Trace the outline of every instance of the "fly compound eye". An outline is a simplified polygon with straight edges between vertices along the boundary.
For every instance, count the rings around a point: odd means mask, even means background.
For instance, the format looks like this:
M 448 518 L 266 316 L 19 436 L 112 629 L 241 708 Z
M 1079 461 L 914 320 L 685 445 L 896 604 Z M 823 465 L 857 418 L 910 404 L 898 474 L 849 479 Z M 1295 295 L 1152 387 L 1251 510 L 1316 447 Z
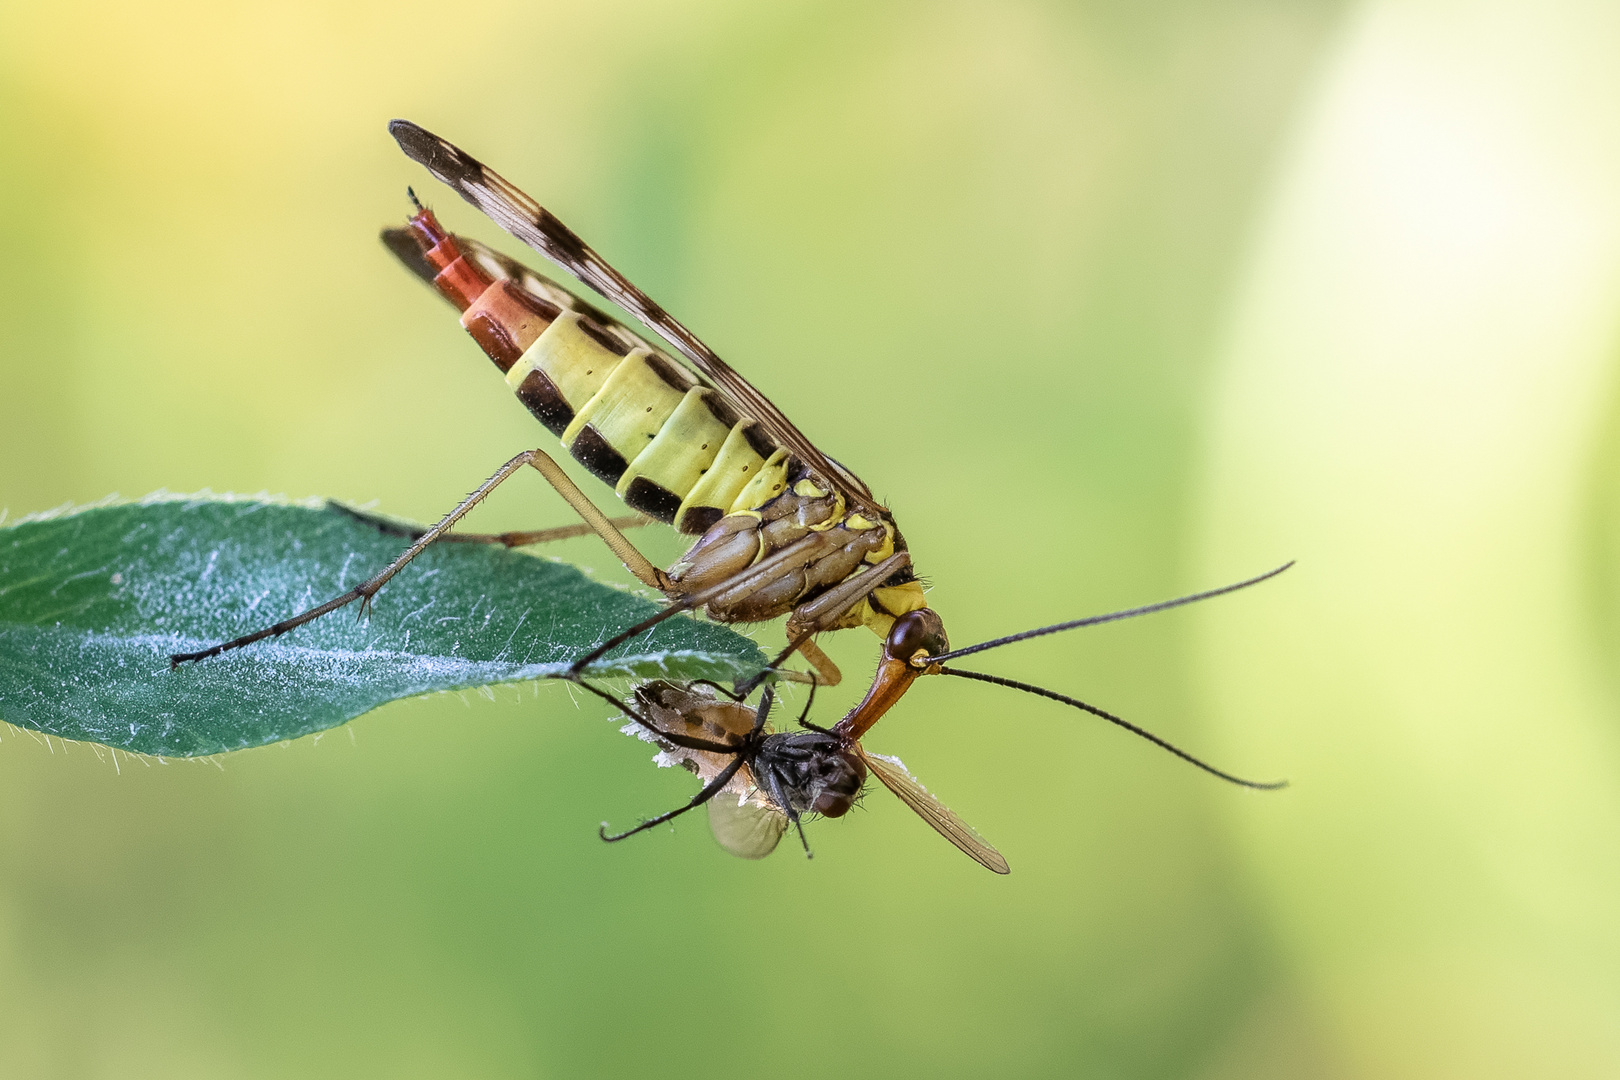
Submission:
M 885 653 L 890 658 L 908 662 L 920 652 L 930 656 L 941 655 L 949 651 L 949 645 L 942 621 L 936 612 L 928 608 L 922 608 L 903 615 L 896 620 L 885 643 Z
M 831 791 L 824 791 L 815 802 L 813 808 L 816 813 L 828 818 L 839 818 L 851 809 L 855 800 L 855 796 Z
M 863 789 L 866 773 L 865 764 L 852 754 L 841 752 L 827 759 L 826 765 L 831 767 L 830 775 L 823 777 L 823 783 L 812 808 L 817 813 L 828 818 L 839 818 L 851 809 Z

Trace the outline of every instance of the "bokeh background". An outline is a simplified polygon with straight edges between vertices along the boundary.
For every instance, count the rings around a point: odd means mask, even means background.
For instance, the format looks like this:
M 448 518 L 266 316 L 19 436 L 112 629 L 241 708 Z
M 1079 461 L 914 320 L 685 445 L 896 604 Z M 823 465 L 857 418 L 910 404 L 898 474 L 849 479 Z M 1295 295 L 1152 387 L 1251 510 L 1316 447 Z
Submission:
M 990 686 L 927 680 L 872 734 L 1008 855 L 1014 873 L 1000 880 L 964 859 L 880 790 L 852 817 L 812 827 L 816 859 L 730 860 L 699 819 L 608 849 L 594 829 L 674 805 L 692 789 L 561 686 L 523 687 L 397 703 L 327 736 L 201 763 L 141 761 L 0 729 L 0 1075 L 24 1077 L 1080 1076 L 1114 1078 L 1463 1078 L 1620 1076 L 1620 383 L 1620 10 L 1604 0 L 1267 0 L 1052 3 L 26 3 L 3 0 L 0 24 L 0 502 L 12 514 L 159 488 L 335 496 L 430 520 L 515 451 L 546 441 L 443 307 L 375 243 L 414 182 L 456 228 L 494 240 L 494 230 L 400 157 L 383 124 L 404 115 L 452 137 L 534 193 L 730 359 L 892 504 L 957 643 L 1223 583 L 1298 557 L 1284 579 L 1207 607 L 1007 648 L 981 666 L 1087 697 L 1242 772 L 1295 782 L 1280 796 L 1240 792 L 1073 711 Z M 479 515 L 493 529 L 566 521 L 539 481 L 517 481 Z M 858 693 L 876 644 L 857 631 L 829 643 L 851 679 L 817 709 L 832 718 Z M 596 544 L 578 540 L 556 553 L 623 578 Z M 681 545 L 647 531 L 650 552 L 667 562 Z

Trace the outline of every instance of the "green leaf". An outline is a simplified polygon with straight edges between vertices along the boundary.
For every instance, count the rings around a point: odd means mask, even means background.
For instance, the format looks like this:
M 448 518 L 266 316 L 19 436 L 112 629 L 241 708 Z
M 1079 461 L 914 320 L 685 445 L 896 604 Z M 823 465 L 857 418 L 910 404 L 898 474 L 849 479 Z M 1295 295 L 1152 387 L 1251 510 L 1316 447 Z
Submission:
M 406 542 L 331 506 L 228 497 L 157 498 L 28 519 L 0 531 L 0 719 L 42 732 L 146 754 L 187 757 L 257 746 L 335 727 L 394 698 L 554 676 L 595 644 L 659 610 L 658 604 L 593 580 L 567 564 L 495 546 L 441 543 L 424 552 L 382 590 L 366 620 L 357 620 L 357 603 L 278 638 L 170 671 L 168 657 L 250 632 L 350 589 L 401 552 Z M 754 643 L 718 625 L 678 616 L 607 654 L 591 674 L 730 679 L 755 675 L 766 661 Z

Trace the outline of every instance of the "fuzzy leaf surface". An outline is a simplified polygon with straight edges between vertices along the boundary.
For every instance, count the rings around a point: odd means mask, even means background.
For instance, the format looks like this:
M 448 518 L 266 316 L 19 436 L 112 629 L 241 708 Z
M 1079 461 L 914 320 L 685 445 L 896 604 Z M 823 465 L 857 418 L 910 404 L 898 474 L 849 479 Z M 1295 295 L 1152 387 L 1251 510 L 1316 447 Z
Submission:
M 384 587 L 364 621 L 355 604 L 277 638 L 170 671 L 169 654 L 195 650 L 271 624 L 348 590 L 390 562 L 409 543 L 332 506 L 225 497 L 152 499 L 33 518 L 0 530 L 0 718 L 21 727 L 143 754 L 188 757 L 258 746 L 332 728 L 396 698 L 556 676 L 597 643 L 659 610 L 659 604 L 591 579 L 572 566 L 495 546 L 441 543 L 426 550 Z M 752 641 L 717 625 L 678 615 L 605 655 L 591 675 L 728 680 L 755 675 L 766 660 Z

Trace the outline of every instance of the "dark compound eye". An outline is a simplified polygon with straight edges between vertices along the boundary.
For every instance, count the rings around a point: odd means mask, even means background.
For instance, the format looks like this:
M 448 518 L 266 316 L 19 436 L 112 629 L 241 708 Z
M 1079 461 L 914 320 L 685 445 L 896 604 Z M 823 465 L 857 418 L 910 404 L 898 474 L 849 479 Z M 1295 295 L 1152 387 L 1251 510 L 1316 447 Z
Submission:
M 817 799 L 813 807 L 815 812 L 827 818 L 836 818 L 842 816 L 853 806 L 855 799 L 854 795 L 824 791 Z
M 894 659 L 908 661 L 920 651 L 932 656 L 941 655 L 949 651 L 948 641 L 941 618 L 932 609 L 924 608 L 905 614 L 896 620 L 885 643 L 885 654 Z
M 862 790 L 866 776 L 866 765 L 856 756 L 847 752 L 839 752 L 825 763 L 830 767 L 830 775 L 823 777 L 824 784 L 812 807 L 815 812 L 827 818 L 836 818 L 845 814 L 854 804 Z

